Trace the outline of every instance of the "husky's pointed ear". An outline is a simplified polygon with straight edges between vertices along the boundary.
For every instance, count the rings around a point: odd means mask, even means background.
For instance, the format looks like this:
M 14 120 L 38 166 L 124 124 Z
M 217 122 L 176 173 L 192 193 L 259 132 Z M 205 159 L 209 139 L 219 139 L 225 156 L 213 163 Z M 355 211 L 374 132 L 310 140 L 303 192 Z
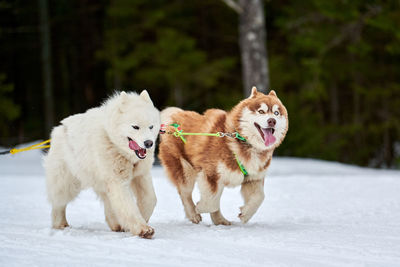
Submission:
M 147 91 L 148 90 L 143 90 L 140 94 L 140 96 L 143 100 L 147 102 L 152 103 L 152 101 Z
M 276 92 L 273 90 L 271 90 L 268 95 L 272 96 L 277 97 Z
M 258 92 L 256 87 L 254 86 L 252 87 L 251 96 L 250 94 L 249 98 L 253 98 L 257 96 Z

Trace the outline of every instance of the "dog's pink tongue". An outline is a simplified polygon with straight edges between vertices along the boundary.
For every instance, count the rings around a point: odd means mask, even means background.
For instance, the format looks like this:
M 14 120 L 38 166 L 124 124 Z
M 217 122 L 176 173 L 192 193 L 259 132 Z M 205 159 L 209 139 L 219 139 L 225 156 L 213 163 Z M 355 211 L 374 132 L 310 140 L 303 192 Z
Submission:
M 272 132 L 272 129 L 262 128 L 263 134 L 264 134 L 264 138 L 265 146 L 268 146 L 272 144 L 276 141 L 276 139 Z
M 129 140 L 129 146 L 131 150 L 139 150 L 140 148 L 138 144 L 134 141 L 133 140 Z

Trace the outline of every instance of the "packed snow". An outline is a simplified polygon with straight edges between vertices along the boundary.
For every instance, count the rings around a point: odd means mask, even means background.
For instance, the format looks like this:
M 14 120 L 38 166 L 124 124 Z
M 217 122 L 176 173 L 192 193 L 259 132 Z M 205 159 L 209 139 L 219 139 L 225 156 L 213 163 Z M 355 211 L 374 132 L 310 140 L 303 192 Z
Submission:
M 213 226 L 208 215 L 203 215 L 203 221 L 197 226 L 184 218 L 183 208 L 175 189 L 167 179 L 161 166 L 155 166 L 152 171 L 158 202 L 150 222 L 157 232 L 152 240 L 140 239 L 129 234 L 110 231 L 104 220 L 102 204 L 91 190 L 84 191 L 67 207 L 67 218 L 71 227 L 64 230 L 55 230 L 50 228 L 50 207 L 46 199 L 44 171 L 41 163 L 42 156 L 40 151 L 30 151 L 14 155 L 0 156 L 0 266 L 196 266 L 400 266 L 400 171 L 375 170 L 322 161 L 290 158 L 274 158 L 267 175 L 265 186 L 266 199 L 256 214 L 247 225 L 242 225 L 237 217 L 242 201 L 239 188 L 225 190 L 222 197 L 222 211 L 226 218 L 235 222 L 230 226 Z M 193 197 L 198 200 L 198 190 Z

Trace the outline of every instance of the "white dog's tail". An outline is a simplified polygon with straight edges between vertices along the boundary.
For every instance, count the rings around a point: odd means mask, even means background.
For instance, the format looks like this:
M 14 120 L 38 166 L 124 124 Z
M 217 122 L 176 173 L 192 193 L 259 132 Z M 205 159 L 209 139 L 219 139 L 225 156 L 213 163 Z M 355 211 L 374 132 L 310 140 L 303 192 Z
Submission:
M 172 119 L 172 115 L 179 112 L 182 112 L 183 110 L 179 108 L 175 107 L 169 107 L 161 111 L 161 123 L 167 125 L 174 122 Z

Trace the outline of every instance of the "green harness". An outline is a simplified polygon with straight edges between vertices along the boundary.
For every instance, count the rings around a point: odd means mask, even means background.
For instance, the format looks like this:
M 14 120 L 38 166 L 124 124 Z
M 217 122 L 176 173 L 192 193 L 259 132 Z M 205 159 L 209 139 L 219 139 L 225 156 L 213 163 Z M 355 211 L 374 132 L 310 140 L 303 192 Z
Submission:
M 184 144 L 186 144 L 186 139 L 184 138 L 185 134 L 187 136 L 205 136 L 224 137 L 228 137 L 235 138 L 243 142 L 247 142 L 248 141 L 237 132 L 231 133 L 225 133 L 221 132 L 213 133 L 189 133 L 183 132 L 183 131 L 180 125 L 176 123 L 174 123 L 169 125 L 175 127 L 175 132 L 169 134 L 173 134 L 176 137 L 180 137 Z M 244 166 L 240 161 L 236 153 L 234 153 L 235 158 L 239 168 L 243 174 L 244 176 L 248 176 L 248 173 Z M 161 129 L 160 133 L 166 133 L 165 129 Z
M 248 176 L 248 173 L 243 164 L 240 162 L 236 153 L 234 153 L 236 161 L 240 169 L 244 176 Z

